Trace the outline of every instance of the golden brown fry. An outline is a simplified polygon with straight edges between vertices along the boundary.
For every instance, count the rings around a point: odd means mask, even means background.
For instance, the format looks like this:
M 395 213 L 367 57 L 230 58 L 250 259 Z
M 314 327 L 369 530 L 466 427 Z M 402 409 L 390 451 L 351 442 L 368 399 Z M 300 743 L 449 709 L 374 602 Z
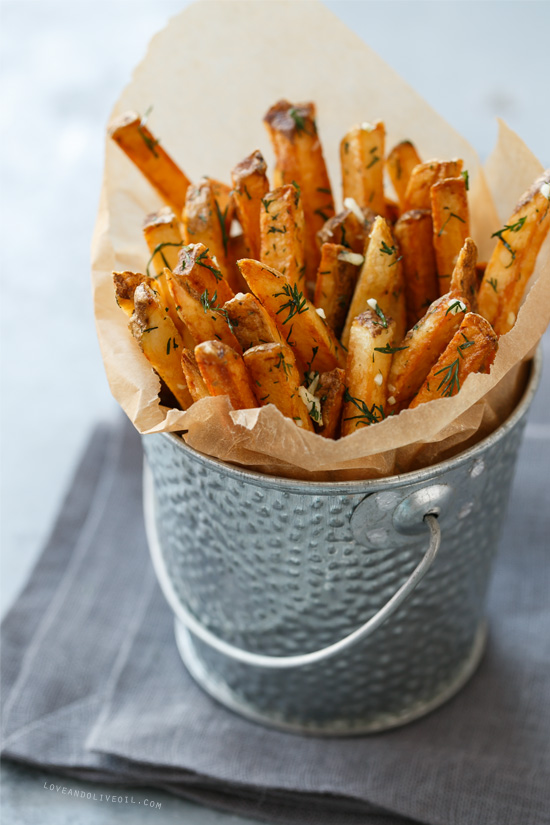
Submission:
M 147 216 L 143 226 L 143 232 L 151 257 L 147 266 L 147 272 L 148 276 L 161 274 L 166 266 L 172 271 L 177 264 L 180 250 L 183 244 L 183 240 L 178 221 L 173 211 L 168 207 L 163 207 L 162 209 Z
M 429 210 L 413 210 L 403 214 L 395 224 L 394 233 L 401 254 L 404 277 L 407 315 L 407 328 L 412 327 L 424 314 L 427 308 L 439 295 L 438 289 L 436 265 L 432 239 L 433 233 L 432 218 Z
M 183 409 L 187 409 L 192 401 L 181 365 L 181 354 L 183 347 L 183 342 L 169 315 L 165 313 L 156 294 L 145 282 L 136 287 L 134 295 L 134 312 L 129 322 L 129 328 L 145 356 L 165 383 Z
M 386 165 L 389 175 L 397 196 L 401 210 L 404 211 L 405 197 L 406 189 L 414 167 L 421 164 L 421 160 L 412 142 L 408 140 L 399 143 L 391 150 L 386 159 Z
M 384 314 L 394 318 L 396 329 L 396 340 L 400 340 L 406 332 L 406 313 L 403 275 L 400 255 L 387 222 L 381 217 L 377 217 L 372 230 L 363 266 L 359 275 L 341 339 L 344 346 L 348 345 L 353 320 L 368 308 L 368 301 L 375 299 Z
M 452 296 L 464 299 L 468 304 L 470 312 L 477 312 L 477 248 L 475 242 L 470 238 L 466 238 L 458 256 L 457 261 L 452 272 L 449 291 Z
M 239 293 L 223 305 L 233 326 L 233 331 L 241 346 L 244 351 L 257 345 L 272 343 L 283 343 L 283 339 L 276 324 L 260 302 L 251 292 Z
M 295 182 L 300 185 L 305 222 L 305 246 L 306 280 L 313 281 L 321 256 L 316 241 L 316 234 L 327 220 L 334 215 L 334 204 L 330 182 L 315 121 L 316 109 L 313 103 L 292 104 L 285 100 L 280 100 L 265 114 L 264 121 L 276 156 L 276 166 L 274 174 L 274 187 Z
M 318 429 L 319 434 L 327 438 L 337 438 L 340 430 L 340 423 L 345 386 L 345 371 L 341 369 L 337 368 L 329 372 L 326 372 L 320 375 L 315 393 L 321 402 L 321 407 L 322 425 Z
M 290 283 L 298 283 L 301 289 L 305 282 L 304 242 L 305 232 L 304 217 L 299 188 L 293 185 L 285 185 L 268 193 L 262 201 L 260 216 L 260 229 L 261 245 L 260 260 L 275 269 L 286 277 Z
M 123 272 L 113 272 L 113 279 L 115 291 L 115 295 L 118 306 L 130 317 L 134 311 L 134 294 L 136 289 L 141 283 L 145 283 L 152 288 L 153 280 L 144 275 L 127 271 Z
M 185 203 L 186 192 L 190 182 L 188 178 L 167 153 L 145 125 L 147 116 L 141 117 L 134 112 L 127 112 L 115 120 L 109 127 L 109 135 L 120 147 L 139 169 L 170 208 L 174 211 L 176 215 L 180 215 Z
M 363 256 L 350 250 L 339 244 L 325 243 L 321 249 L 321 260 L 317 276 L 314 300 L 315 307 L 323 309 L 327 321 L 338 337 L 342 330 L 359 272 L 364 260 Z
M 487 372 L 495 357 L 498 346 L 498 338 L 488 321 L 478 314 L 468 313 L 464 318 L 458 330 L 431 370 L 418 393 L 408 407 L 413 408 L 423 403 L 443 397 L 451 397 L 458 393 L 466 378 L 470 373 Z
M 384 169 L 385 141 L 385 127 L 383 121 L 377 121 L 373 124 L 366 123 L 353 127 L 343 138 L 340 145 L 340 155 L 343 185 L 343 198 L 352 197 L 360 207 L 368 207 L 378 214 L 386 217 L 386 208 L 383 177 Z
M 293 349 L 298 361 L 304 364 L 306 368 L 322 372 L 345 365 L 345 353 L 331 329 L 316 311 L 314 306 L 305 297 L 296 284 L 290 285 L 284 276 L 267 266 L 251 259 L 239 260 L 239 267 L 250 288 L 259 299 L 275 321 L 283 337 Z
M 340 244 L 359 254 L 364 254 L 376 215 L 371 209 L 360 209 L 353 199 L 346 199 L 347 206 L 345 205 L 343 210 L 327 221 L 323 227 L 317 234 L 317 242 L 320 248 L 325 243 Z
M 243 359 L 252 381 L 253 390 L 259 405 L 264 406 L 271 403 L 275 405 L 283 415 L 294 420 L 298 427 L 314 432 L 314 427 L 305 403 L 300 394 L 300 374 L 292 351 L 287 345 L 279 343 L 270 343 L 255 346 L 245 352 Z M 313 412 L 320 416 L 320 403 L 313 406 Z
M 227 395 L 234 409 L 256 408 L 257 404 L 251 387 L 249 375 L 246 369 L 242 356 L 229 346 L 217 340 L 208 340 L 198 345 L 195 349 L 195 355 L 196 361 L 209 393 L 213 396 Z
M 413 209 L 431 209 L 430 189 L 437 182 L 444 179 L 457 177 L 461 174 L 463 163 L 462 159 L 447 161 L 443 161 L 434 159 L 418 165 L 412 170 L 406 190 L 403 203 L 403 211 L 409 211 Z
M 351 329 L 346 377 L 347 390 L 344 397 L 344 406 L 342 416 L 342 435 L 346 436 L 367 425 L 382 420 L 385 416 L 388 391 L 388 379 L 396 335 L 396 324 L 391 318 L 381 318 L 374 310 L 368 310 L 354 319 Z
M 435 252 L 440 296 L 449 291 L 449 280 L 452 274 L 460 251 L 466 238 L 470 235 L 468 201 L 465 180 L 461 177 L 455 177 L 441 180 L 430 188 L 433 226 L 433 244 Z
M 238 164 L 232 171 L 232 179 L 237 213 L 243 232 L 246 250 L 240 257 L 248 257 L 259 259 L 260 255 L 260 212 L 262 201 L 269 189 L 269 184 L 266 172 L 268 167 L 261 153 L 258 149 Z
M 216 262 L 209 256 L 209 250 L 201 243 L 183 246 L 180 252 L 178 266 L 174 269 L 174 273 L 186 278 L 195 291 L 201 294 L 205 291 L 220 305 L 234 297 L 233 291 L 220 271 L 216 266 Z M 212 297 L 216 294 L 216 299 Z
M 509 331 L 515 323 L 525 289 L 534 269 L 538 253 L 550 227 L 550 169 L 548 169 L 520 199 L 513 214 L 504 228 L 495 233 L 499 240 L 485 271 L 479 293 L 479 311 L 493 326 L 497 334 L 502 335 Z
M 184 348 L 182 353 L 181 360 L 182 369 L 185 376 L 188 388 L 193 401 L 193 403 L 211 395 L 210 394 L 199 370 L 194 353 L 188 349 Z
M 219 217 L 220 223 L 223 221 L 227 238 L 231 230 L 231 226 L 236 214 L 236 204 L 233 189 L 226 184 L 215 179 L 209 178 L 212 188 L 213 195 L 217 204 L 216 213 Z

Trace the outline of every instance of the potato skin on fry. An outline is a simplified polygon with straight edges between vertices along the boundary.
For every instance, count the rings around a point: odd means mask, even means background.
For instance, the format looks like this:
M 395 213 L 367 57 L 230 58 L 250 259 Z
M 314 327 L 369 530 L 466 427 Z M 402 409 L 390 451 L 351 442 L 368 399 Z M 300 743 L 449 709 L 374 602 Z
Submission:
M 345 371 L 339 368 L 337 368 L 329 372 L 322 373 L 319 378 L 316 393 L 321 402 L 321 411 L 323 424 L 318 429 L 318 433 L 325 438 L 337 438 L 340 431 L 340 424 L 344 393 L 345 391 Z
M 445 294 L 449 289 L 449 280 L 452 274 L 461 249 L 470 233 L 467 193 L 465 180 L 461 177 L 443 179 L 432 186 L 430 192 L 433 226 L 433 244 L 435 252 L 440 295 Z
M 320 249 L 324 243 L 340 244 L 359 254 L 364 254 L 376 215 L 371 209 L 358 209 L 363 216 L 360 222 L 358 215 L 351 209 L 345 207 L 342 211 L 328 220 L 317 234 L 317 241 Z
M 211 340 L 200 343 L 195 349 L 195 357 L 199 369 L 209 393 L 213 396 L 227 395 L 234 409 L 240 409 L 253 408 L 257 406 L 255 397 L 251 387 L 250 379 L 241 355 L 229 346 L 217 340 Z
M 306 406 L 299 393 L 300 383 L 300 374 L 292 350 L 287 345 L 279 343 L 270 343 L 253 347 L 245 352 L 243 359 L 250 376 L 253 390 L 259 406 L 263 406 L 271 403 L 275 405 L 283 415 L 294 420 L 297 425 L 305 430 L 314 431 L 314 427 Z
M 412 170 L 404 197 L 403 211 L 409 211 L 413 209 L 431 209 L 430 189 L 433 185 L 444 178 L 451 178 L 458 177 L 462 171 L 463 163 L 461 159 L 446 161 L 434 159 L 417 166 Z
M 115 297 L 118 305 L 125 313 L 130 318 L 134 310 L 134 294 L 136 289 L 140 284 L 145 283 L 152 288 L 153 284 L 152 280 L 143 274 L 126 271 L 121 272 L 113 272 L 113 280 L 115 291 Z
M 498 335 L 502 335 L 508 332 L 515 323 L 526 286 L 534 270 L 539 250 L 550 228 L 550 200 L 540 189 L 545 185 L 550 185 L 550 169 L 547 169 L 541 176 L 522 196 L 508 222 L 503 229 L 496 233 L 498 240 L 484 274 L 479 292 L 479 311 L 493 326 Z
M 443 397 L 451 397 L 457 394 L 469 373 L 487 372 L 494 360 L 498 346 L 498 337 L 489 323 L 480 314 L 468 313 L 464 318 L 459 329 L 430 371 L 420 390 L 408 407 L 413 409 L 423 403 Z
M 262 207 L 260 213 L 260 231 L 261 243 L 260 260 L 275 269 L 286 277 L 290 283 L 298 283 L 301 289 L 305 281 L 304 242 L 305 224 L 299 189 L 293 185 L 285 185 L 268 193 L 262 201 Z
M 404 209 L 406 188 L 414 167 L 421 164 L 421 160 L 412 142 L 408 140 L 399 143 L 391 150 L 386 159 L 386 165 L 390 178 L 398 199 L 401 210 L 402 212 Z
M 192 400 L 195 402 L 210 395 L 198 367 L 194 353 L 188 349 L 184 348 L 182 352 L 181 360 L 182 368 Z
M 134 112 L 126 112 L 110 124 L 108 132 L 110 138 L 114 140 L 144 175 L 160 196 L 177 215 L 181 214 L 185 202 L 186 192 L 190 182 L 188 178 L 167 153 L 159 142 L 152 134 L 145 124 L 145 119 Z
M 235 166 L 232 172 L 232 178 L 237 215 L 242 228 L 246 247 L 246 251 L 241 257 L 247 256 L 252 258 L 259 259 L 260 253 L 260 212 L 262 201 L 269 189 L 269 183 L 267 177 L 267 166 L 261 151 L 257 150 Z
M 272 343 L 283 343 L 283 339 L 276 324 L 260 302 L 252 293 L 238 293 L 235 297 L 225 303 L 224 307 L 234 327 L 234 333 L 244 351 L 257 345 Z
M 386 217 L 386 204 L 384 194 L 384 183 L 383 179 L 385 148 L 385 127 L 383 121 L 377 121 L 373 124 L 365 123 L 354 127 L 345 135 L 340 144 L 340 154 L 344 199 L 351 196 L 361 208 L 366 207 L 372 209 L 375 213 Z
M 327 321 L 338 337 L 341 333 L 358 276 L 364 259 L 356 253 L 352 253 L 342 245 L 326 243 L 321 248 L 321 260 L 317 276 L 314 298 L 314 305 L 324 310 Z M 350 261 L 350 257 L 359 259 L 355 262 Z

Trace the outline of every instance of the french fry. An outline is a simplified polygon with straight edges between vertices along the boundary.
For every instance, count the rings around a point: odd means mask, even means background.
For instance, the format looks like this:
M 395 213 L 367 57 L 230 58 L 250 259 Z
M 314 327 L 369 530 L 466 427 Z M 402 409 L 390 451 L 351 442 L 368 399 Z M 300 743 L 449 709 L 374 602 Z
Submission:
M 252 387 L 258 403 L 261 407 L 272 402 L 283 415 L 294 420 L 297 426 L 310 431 L 314 431 L 314 427 L 305 403 L 300 394 L 300 385 L 301 379 L 292 350 L 285 344 L 277 343 L 269 343 L 252 347 L 244 353 L 243 359 L 252 381 Z M 320 403 L 313 407 L 314 412 L 320 417 Z
M 249 375 L 246 369 L 242 356 L 231 347 L 217 340 L 210 340 L 200 343 L 195 349 L 195 357 L 199 369 L 209 393 L 213 396 L 227 395 L 234 409 L 256 408 L 257 404 L 251 386 Z
M 323 227 L 317 234 L 317 242 L 320 248 L 325 243 L 339 244 L 359 254 L 364 254 L 376 215 L 371 209 L 360 209 L 353 199 L 348 198 L 342 211 L 328 220 Z
M 390 178 L 398 199 L 400 208 L 402 212 L 404 211 L 405 195 L 407 187 L 412 171 L 416 165 L 421 164 L 421 160 L 413 143 L 409 139 L 399 143 L 391 150 L 386 159 L 386 165 Z
M 232 178 L 237 215 L 242 228 L 246 247 L 246 251 L 241 257 L 247 256 L 258 260 L 260 256 L 260 212 L 262 201 L 269 189 L 269 184 L 266 172 L 267 166 L 261 152 L 257 150 L 240 162 L 232 171 Z
M 160 303 L 158 297 L 146 283 L 139 284 L 134 293 L 134 312 L 129 321 L 129 328 L 145 356 L 184 410 L 189 407 L 192 401 L 181 365 L 181 354 L 183 347 L 183 342 L 174 324 Z
M 548 169 L 520 199 L 513 214 L 506 225 L 494 235 L 498 238 L 497 245 L 487 265 L 479 292 L 479 311 L 493 326 L 497 334 L 502 335 L 509 331 L 515 323 L 525 288 L 533 272 L 539 250 L 550 228 L 550 169 Z
M 201 243 L 186 245 L 180 251 L 178 265 L 172 272 L 187 279 L 191 286 L 201 295 L 206 289 L 211 296 L 216 292 L 220 305 L 234 297 L 233 291 L 217 266 L 215 260 L 209 256 L 209 250 Z
M 459 329 L 430 371 L 421 388 L 408 407 L 413 409 L 423 403 L 443 397 L 451 397 L 457 394 L 469 374 L 488 371 L 495 357 L 498 346 L 498 337 L 488 321 L 478 314 L 468 313 L 464 318 Z
M 385 315 L 392 317 L 395 323 L 396 340 L 400 340 L 406 332 L 406 313 L 403 275 L 399 251 L 394 242 L 390 228 L 382 217 L 377 217 L 373 226 L 364 262 L 359 275 L 341 338 L 343 345 L 348 345 L 353 320 L 368 308 L 368 300 L 375 299 Z
M 328 371 L 336 367 L 345 365 L 345 353 L 330 328 L 307 299 L 296 284 L 290 285 L 284 276 L 262 263 L 249 259 L 245 259 L 238 262 L 239 267 L 251 290 L 258 298 L 275 321 L 283 337 L 294 351 L 298 361 L 304 364 L 307 369 L 313 369 L 320 372 Z
M 232 324 L 234 333 L 242 348 L 243 352 L 254 346 L 271 343 L 283 343 L 283 339 L 276 324 L 260 302 L 251 292 L 239 293 L 233 298 L 224 304 L 224 308 Z
M 185 204 L 186 192 L 190 182 L 188 178 L 167 153 L 158 140 L 152 134 L 146 125 L 147 115 L 142 118 L 135 112 L 126 112 L 110 124 L 109 135 L 120 147 L 143 174 L 165 202 L 176 214 L 180 215 Z
M 363 256 L 350 250 L 339 244 L 325 243 L 321 248 L 321 260 L 317 277 L 314 298 L 314 303 L 317 308 L 323 309 L 327 321 L 338 337 L 342 330 L 359 272 L 364 260 Z
M 452 274 L 460 251 L 466 238 L 470 235 L 468 201 L 465 180 L 461 177 L 455 177 L 441 180 L 432 186 L 430 191 L 433 227 L 433 245 L 435 253 L 440 296 L 449 291 L 449 280 Z
M 469 308 L 471 312 L 477 312 L 478 304 L 477 295 L 478 291 L 477 254 L 477 248 L 475 242 L 470 238 L 466 238 L 460 251 L 450 279 L 450 286 L 449 291 L 452 296 L 466 300 Z
M 330 182 L 315 121 L 316 110 L 314 103 L 303 103 L 294 105 L 285 100 L 281 100 L 268 110 L 264 120 L 276 156 L 276 166 L 274 174 L 274 187 L 296 182 L 300 187 L 305 223 L 305 246 L 306 280 L 313 281 L 318 267 L 320 255 L 316 240 L 316 234 L 327 220 L 334 215 L 334 204 Z
M 134 311 L 134 294 L 136 289 L 140 284 L 145 283 L 150 287 L 153 287 L 153 280 L 144 275 L 127 271 L 121 272 L 113 272 L 113 279 L 117 304 L 125 313 L 130 318 Z
M 322 373 L 319 377 L 319 379 L 315 393 L 321 402 L 321 410 L 322 424 L 318 429 L 319 434 L 326 438 L 337 438 L 340 430 L 340 423 L 345 386 L 345 371 L 341 369 L 337 368 L 329 372 Z
M 413 210 L 403 214 L 395 224 L 394 233 L 401 254 L 404 277 L 407 315 L 407 325 L 409 329 L 423 316 L 427 308 L 439 295 L 435 257 L 432 240 L 433 232 L 432 218 L 429 210 Z
M 430 191 L 432 186 L 440 180 L 457 177 L 461 174 L 463 163 L 461 159 L 446 161 L 434 159 L 418 165 L 413 168 L 406 189 L 403 202 L 403 211 L 409 211 L 415 209 L 431 209 Z
M 181 365 L 191 397 L 194 403 L 206 397 L 210 397 L 210 394 L 198 367 L 194 353 L 188 349 L 184 348 L 181 357 Z
M 147 216 L 143 226 L 143 234 L 151 256 L 146 271 L 148 276 L 151 276 L 151 267 L 155 275 L 160 275 L 166 267 L 173 270 L 177 264 L 180 250 L 183 244 L 183 240 L 178 221 L 173 211 L 168 207 L 163 207 L 162 209 Z
M 216 214 L 219 215 L 220 223 L 223 221 L 225 228 L 226 236 L 229 237 L 233 220 L 236 214 L 236 206 L 233 189 L 226 184 L 213 178 L 209 178 L 212 188 L 213 195 L 217 204 L 216 209 Z
M 275 269 L 286 277 L 290 283 L 296 283 L 302 288 L 305 282 L 304 240 L 305 234 L 304 215 L 301 202 L 300 189 L 294 185 L 285 185 L 268 193 L 262 201 L 262 207 L 260 213 L 260 260 Z
M 354 127 L 345 135 L 340 144 L 340 155 L 343 185 L 343 198 L 352 197 L 360 207 L 368 207 L 378 214 L 386 217 L 386 207 L 383 182 L 385 147 L 385 127 L 383 121 L 377 121 L 373 124 L 365 123 Z
M 399 206 L 397 202 L 391 199 L 386 197 L 385 202 L 386 208 L 385 217 L 388 223 L 392 226 L 396 223 L 400 215 L 400 210 Z
M 348 363 L 346 369 L 346 388 L 342 418 L 342 435 L 346 436 L 367 425 L 384 419 L 388 392 L 388 379 L 396 337 L 396 326 L 394 321 L 370 309 L 355 318 L 352 325 L 349 343 Z

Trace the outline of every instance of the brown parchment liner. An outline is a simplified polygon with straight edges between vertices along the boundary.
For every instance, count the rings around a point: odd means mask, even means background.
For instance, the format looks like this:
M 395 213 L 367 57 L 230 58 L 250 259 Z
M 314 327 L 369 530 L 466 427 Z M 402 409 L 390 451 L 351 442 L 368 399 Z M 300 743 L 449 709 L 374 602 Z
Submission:
M 421 157 L 462 157 L 470 174 L 471 233 L 479 248 L 479 260 L 487 260 L 495 242 L 490 236 L 511 213 L 519 196 L 543 170 L 541 165 L 517 135 L 500 121 L 497 145 L 483 170 L 473 149 L 356 35 L 319 2 L 249 2 L 245 0 L 204 0 L 186 8 L 152 39 L 147 53 L 114 108 L 113 117 L 130 108 L 142 113 L 152 104 L 151 129 L 192 180 L 206 174 L 229 182 L 232 166 L 259 147 L 273 169 L 272 156 L 262 122 L 263 113 L 281 96 L 296 101 L 313 100 L 317 103 L 319 129 L 334 190 L 340 192 L 338 149 L 340 138 L 351 125 L 366 120 L 385 120 L 388 147 L 407 137 L 417 145 Z M 540 339 L 550 319 L 550 237 L 541 250 L 528 293 L 512 330 L 500 339 L 500 346 L 490 374 L 469 375 L 457 397 L 435 400 L 334 442 L 300 429 L 271 405 L 257 410 L 233 411 L 226 398 L 203 399 L 185 412 L 161 406 L 158 395 L 160 382 L 127 330 L 127 319 L 116 305 L 112 283 L 112 270 L 143 271 L 149 255 L 140 230 L 144 216 L 162 205 L 151 188 L 117 146 L 107 140 L 103 183 L 92 249 L 92 269 L 96 326 L 111 391 L 140 433 L 185 431 L 186 442 L 204 453 L 267 473 L 314 480 L 329 480 L 380 477 L 427 466 L 461 451 L 496 428 L 514 408 L 525 381 L 524 363 Z

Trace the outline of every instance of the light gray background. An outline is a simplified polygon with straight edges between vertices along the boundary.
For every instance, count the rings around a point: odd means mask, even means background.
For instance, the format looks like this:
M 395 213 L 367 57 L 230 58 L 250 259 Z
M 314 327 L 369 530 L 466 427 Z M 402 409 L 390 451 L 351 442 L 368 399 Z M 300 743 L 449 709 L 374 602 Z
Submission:
M 119 414 L 106 383 L 94 331 L 89 280 L 89 247 L 97 206 L 102 168 L 104 130 L 111 108 L 154 32 L 187 3 L 170 0 L 93 1 L 5 0 L 0 4 L 2 49 L 0 121 L 2 125 L 0 168 L 2 187 L 0 224 L 2 257 L 2 445 L 2 568 L 0 604 L 3 613 L 18 594 L 49 530 L 78 455 L 96 421 Z M 545 165 L 550 167 L 550 113 L 548 102 L 550 4 L 542 2 L 325 2 L 414 87 L 487 158 L 496 138 L 496 116 L 501 116 L 520 134 Z M 163 802 L 161 812 L 121 805 L 117 809 L 48 792 L 42 787 L 47 776 L 11 766 L 4 768 L 4 823 L 69 823 L 131 822 L 240 823 L 246 820 L 185 804 L 153 791 L 148 796 Z M 548 438 L 550 431 L 545 400 L 539 396 L 530 419 L 526 437 Z

